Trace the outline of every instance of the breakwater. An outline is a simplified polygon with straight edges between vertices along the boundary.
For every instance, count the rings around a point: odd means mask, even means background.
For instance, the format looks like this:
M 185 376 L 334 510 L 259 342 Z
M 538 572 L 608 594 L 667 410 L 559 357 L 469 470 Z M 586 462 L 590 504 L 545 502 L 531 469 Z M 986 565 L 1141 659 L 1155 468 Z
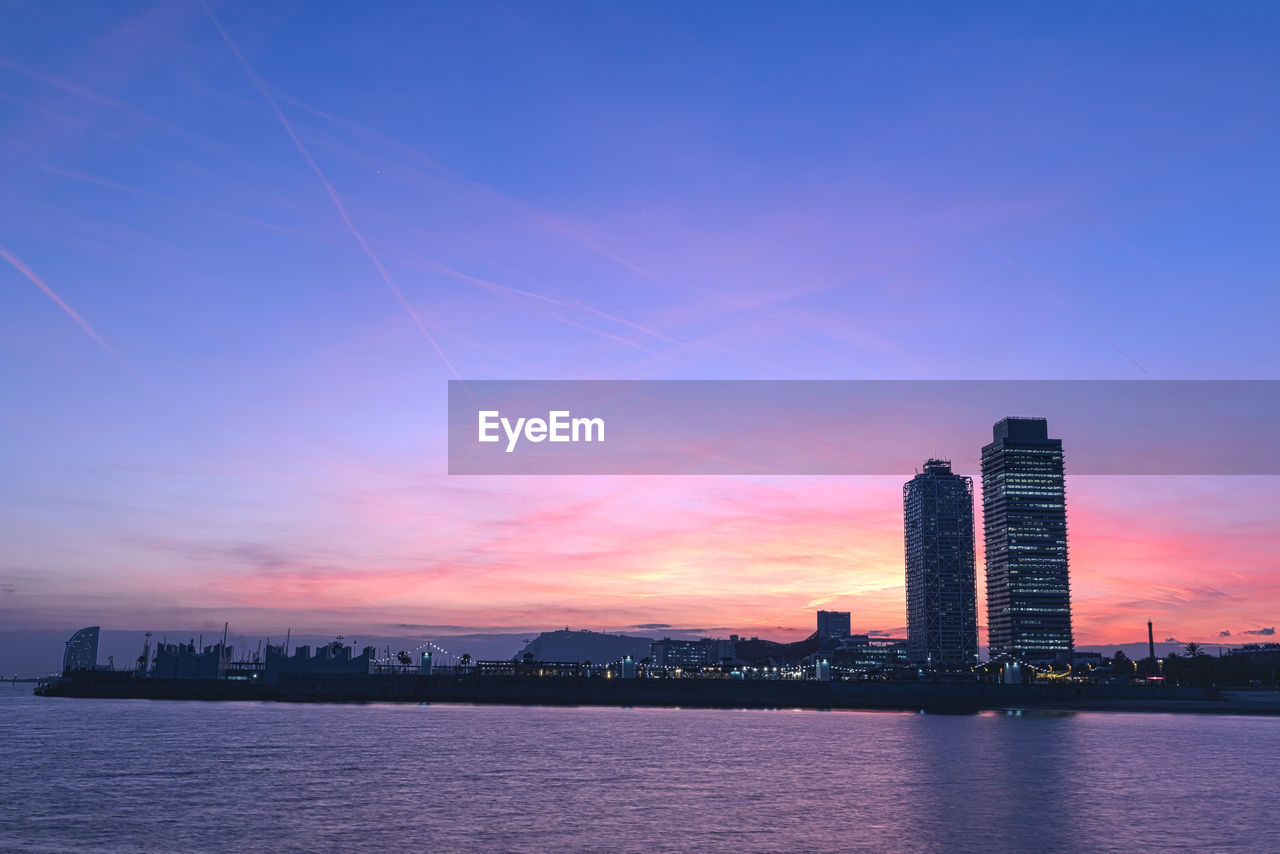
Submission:
M 437 702 L 551 705 L 666 706 L 737 708 L 879 709 L 956 711 L 1040 709 L 1280 714 L 1280 696 L 1273 692 L 1221 691 L 1211 688 L 1086 685 L 1061 683 L 1014 685 L 979 683 L 934 683 L 926 681 L 860 682 L 789 680 L 562 678 L 514 676 L 363 674 L 308 675 L 284 673 L 275 684 L 225 679 L 168 679 L 100 671 L 74 674 L 40 683 L 35 690 L 41 696 L 228 701 L 335 702 Z

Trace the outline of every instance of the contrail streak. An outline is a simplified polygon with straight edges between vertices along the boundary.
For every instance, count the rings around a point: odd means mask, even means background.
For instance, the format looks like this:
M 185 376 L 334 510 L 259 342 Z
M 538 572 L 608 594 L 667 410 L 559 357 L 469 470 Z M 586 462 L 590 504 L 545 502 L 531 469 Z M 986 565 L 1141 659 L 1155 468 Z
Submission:
M 211 208 L 184 199 L 167 196 L 86 174 L 51 166 L 37 166 L 43 171 L 63 177 L 92 184 L 144 198 L 181 206 L 203 213 L 275 231 L 302 236 L 324 242 L 327 238 L 300 230 L 229 212 Z
M 404 152 L 462 186 L 520 210 L 538 225 L 561 232 L 589 249 L 630 270 L 663 285 L 668 284 L 656 274 L 618 255 L 602 244 L 572 227 L 565 218 L 509 196 L 494 188 L 465 178 L 432 158 L 409 145 L 379 132 L 321 110 L 281 92 L 281 99 L 293 106 L 318 116 L 361 137 L 384 143 Z
M 618 316 L 610 314 L 585 303 L 558 299 L 543 294 L 480 280 L 485 284 L 515 294 L 573 309 L 580 310 L 629 327 L 645 334 L 673 344 L 681 345 L 686 343 L 667 336 L 661 332 Z M 526 274 L 488 258 L 484 258 L 488 263 L 513 274 L 527 278 L 533 278 Z M 454 270 L 449 270 L 448 274 L 471 280 L 475 278 Z
M 682 341 L 645 326 L 603 311 L 580 301 L 559 299 L 543 294 L 501 284 L 468 274 L 436 262 L 415 262 L 420 266 L 494 292 L 525 298 L 584 312 L 621 324 L 674 345 L 682 349 L 704 348 L 735 355 L 742 355 L 733 349 L 706 340 Z M 571 320 L 553 312 L 546 313 L 557 320 L 627 346 L 653 353 L 650 349 L 633 341 Z M 497 262 L 489 258 L 484 258 L 488 263 L 525 278 L 530 278 L 525 274 Z M 754 361 L 769 368 L 785 371 L 783 367 L 772 362 L 752 357 Z M 664 353 L 655 354 L 660 360 L 670 358 Z
M 1021 275 L 1065 311 L 1070 314 L 1085 327 L 1113 348 L 1121 355 L 1146 375 L 1150 377 L 1150 372 L 1140 363 L 1117 343 L 1100 329 L 1074 310 L 1041 282 L 1009 258 L 1001 255 L 1002 260 L 1011 268 Z
M 423 267 L 490 291 L 513 296 L 522 297 L 566 308 L 585 311 L 644 332 L 672 343 L 679 343 L 659 333 L 648 330 L 643 327 L 593 308 L 582 303 L 567 301 L 485 280 L 436 262 L 422 262 Z M 553 312 L 548 312 L 549 315 L 569 325 L 598 335 L 633 348 L 648 350 L 636 342 L 571 320 Z
M 665 281 L 652 272 L 629 261 L 615 253 L 604 245 L 569 226 L 555 217 L 543 215 L 536 220 L 539 224 L 568 235 L 614 262 L 636 273 L 657 283 L 665 285 Z
M 6 57 L 0 56 L 0 66 L 27 78 L 87 101 L 100 107 L 118 112 L 177 137 L 184 139 L 213 153 L 226 156 L 227 152 L 226 148 L 147 114 L 136 110 L 99 93 L 73 83 L 32 70 L 18 64 Z
M 20 259 L 0 245 L 0 256 L 41 290 L 85 331 L 95 342 L 112 355 L 118 357 L 116 351 L 102 339 L 88 323 L 33 271 Z
M 270 107 L 304 160 L 324 187 L 345 225 L 375 267 L 387 287 L 409 314 L 421 332 L 456 379 L 462 379 L 423 321 L 350 218 L 336 191 L 306 148 L 265 84 L 256 74 L 251 66 L 216 18 L 207 3 L 202 0 L 202 5 L 206 14 L 226 45 Z

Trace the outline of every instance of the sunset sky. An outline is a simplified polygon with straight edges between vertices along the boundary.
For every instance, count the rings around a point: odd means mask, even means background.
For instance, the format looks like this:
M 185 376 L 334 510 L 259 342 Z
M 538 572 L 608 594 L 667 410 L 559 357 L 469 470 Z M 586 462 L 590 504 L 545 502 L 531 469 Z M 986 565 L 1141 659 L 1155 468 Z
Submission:
M 796 639 L 811 632 L 815 608 L 852 610 L 855 630 L 905 631 L 901 477 L 452 477 L 446 474 L 446 386 L 449 379 L 1275 379 L 1280 358 L 1280 61 L 1277 4 L 1091 6 L 682 3 L 498 4 L 26 3 L 6 6 L 0 49 L 0 622 L 7 628 L 218 628 L 227 619 L 241 631 L 455 633 L 575 627 L 655 634 L 678 629 Z M 1153 618 L 1160 640 L 1264 640 L 1280 623 L 1280 477 L 1070 476 L 1071 435 L 1066 436 L 1074 623 L 1078 644 L 1138 641 Z M 979 445 L 954 468 L 977 479 Z

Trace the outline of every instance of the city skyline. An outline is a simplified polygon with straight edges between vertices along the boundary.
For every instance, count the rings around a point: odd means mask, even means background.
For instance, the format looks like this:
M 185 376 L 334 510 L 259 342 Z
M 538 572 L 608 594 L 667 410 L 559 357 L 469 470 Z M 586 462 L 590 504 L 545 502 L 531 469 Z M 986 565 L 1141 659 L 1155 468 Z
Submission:
M 910 635 L 912 600 L 913 554 L 918 551 L 922 556 L 931 542 L 934 553 L 944 549 L 955 562 L 964 563 L 963 554 L 967 545 L 970 555 L 968 567 L 971 577 L 976 572 L 975 541 L 971 526 L 966 539 L 963 530 L 966 518 L 972 527 L 974 517 L 971 478 L 953 473 L 950 461 L 930 458 L 902 488 L 904 515 L 901 520 L 907 543 L 906 584 L 902 586 L 903 600 L 908 617 L 907 626 L 888 628 L 875 627 L 867 623 L 853 622 L 862 631 L 870 630 L 873 636 Z M 1045 419 L 1007 416 L 992 427 L 997 440 L 982 449 L 982 458 L 991 470 L 984 472 L 983 504 L 985 517 L 991 512 L 990 507 L 1007 499 L 1003 481 L 1007 471 L 1012 471 L 1004 461 L 992 462 L 1006 453 L 1005 442 L 1013 441 L 1017 449 L 1027 444 L 1051 446 L 1055 454 L 1051 467 L 1055 468 L 1057 488 L 1060 497 L 1063 483 L 1061 441 L 1045 437 Z M 670 632 L 692 635 L 729 634 L 734 627 L 705 628 L 672 626 L 668 624 L 646 622 L 602 631 L 652 631 L 658 634 Z M 961 603 L 962 608 L 970 606 L 991 586 L 993 569 L 998 578 L 1004 571 L 1002 560 L 998 555 L 994 566 L 991 562 L 991 550 L 984 548 L 986 585 L 976 586 L 970 576 L 968 605 Z M 927 630 L 921 629 L 918 648 L 907 644 L 912 660 L 934 660 L 930 650 L 933 643 L 945 644 L 940 635 L 932 640 L 924 640 Z M 1028 650 L 1007 641 L 988 651 L 991 658 L 1005 653 L 1018 658 L 1028 657 Z M 977 646 L 989 647 L 988 625 L 978 621 L 973 627 L 975 635 L 980 631 L 983 637 L 980 643 L 974 642 L 972 657 L 962 651 L 960 655 L 966 660 L 977 660 Z M 1274 633 L 1262 630 L 1240 632 L 1231 643 L 1247 643 L 1268 638 Z M 449 631 L 464 628 L 479 632 L 488 627 L 440 627 L 400 625 L 401 629 L 445 629 L 441 636 L 447 637 Z M 940 599 L 928 600 L 921 591 L 918 605 L 923 616 L 926 609 L 936 611 L 940 608 Z M 934 483 L 934 490 L 926 495 L 925 486 L 939 480 L 969 485 L 958 490 L 941 488 Z M 951 596 L 965 597 L 962 580 L 954 578 L 946 593 Z M 998 499 L 988 499 L 986 486 L 994 475 L 1001 482 L 997 485 Z M 932 538 L 924 536 L 925 516 L 932 520 Z M 936 659 L 936 663 L 955 667 L 959 662 L 948 657 Z M 854 599 L 840 602 L 858 614 L 858 601 Z M 1067 617 L 1068 656 L 1071 645 L 1071 619 L 1069 611 Z M 935 560 L 929 573 L 939 577 L 938 567 L 947 562 Z M 1221 633 L 1211 640 L 1221 644 L 1232 635 Z M 1039 478 L 1042 466 L 1036 465 L 1029 475 Z M 963 618 L 948 629 L 963 631 Z M 989 524 L 984 526 L 984 545 L 992 530 Z M 826 610 L 817 609 L 820 628 Z M 949 567 L 952 574 L 965 572 L 962 567 Z M 1185 641 L 1169 637 L 1164 641 L 1181 644 Z M 926 571 L 922 565 L 914 571 L 921 577 Z M 546 631 L 547 625 L 531 626 L 537 631 Z M 737 591 L 725 591 L 725 598 L 731 599 Z M 991 611 L 991 600 L 988 594 L 986 598 L 987 612 Z M 1065 577 L 1067 563 L 1064 556 L 1061 571 Z M 963 506 L 965 497 L 969 500 L 966 516 Z M 931 499 L 931 512 L 924 506 Z M 787 627 L 774 627 L 785 634 Z M 597 624 L 587 623 L 583 627 L 592 628 Z M 1133 643 L 1132 638 L 1116 643 Z M 1003 533 L 1007 523 L 1001 523 L 1000 529 Z M 1060 511 L 1065 510 L 1065 504 L 1058 504 Z M 961 640 L 960 649 L 968 648 Z M 848 612 L 844 612 L 843 619 L 848 620 Z M 956 518 L 941 518 L 958 514 Z M 805 629 L 796 629 L 803 635 Z
M 404 17 L 213 4 L 86 7 L 73 16 L 41 3 L 15 7 L 0 38 L 0 294 L 0 355 L 7 402 L 0 416 L 0 623 L 17 628 L 240 626 L 252 631 L 519 631 L 566 625 L 642 630 L 651 625 L 785 638 L 807 635 L 815 609 L 851 610 L 858 626 L 905 634 L 900 488 L 904 477 L 746 477 L 452 478 L 445 474 L 445 382 L 462 378 L 807 379 L 1271 378 L 1280 359 L 1274 279 L 1277 124 L 1273 10 L 1097 10 L 1087 22 L 1043 10 L 916 13 L 816 5 L 784 16 L 654 7 L 513 10 L 501 5 L 404 10 Z M 1280 623 L 1276 477 L 1073 477 L 1071 513 L 1074 628 L 1079 644 L 1133 642 L 1149 617 L 1171 635 L 1229 642 L 1265 641 Z M 983 437 L 973 436 L 955 471 L 976 476 Z
M 325 3 L 303 0 L 13 0 L 0 29 L 0 717 L 6 731 L 0 851 L 368 851 L 758 852 L 1259 850 L 1280 831 L 1270 793 L 1280 696 L 1280 374 L 1280 156 L 1280 3 L 779 3 L 775 0 Z

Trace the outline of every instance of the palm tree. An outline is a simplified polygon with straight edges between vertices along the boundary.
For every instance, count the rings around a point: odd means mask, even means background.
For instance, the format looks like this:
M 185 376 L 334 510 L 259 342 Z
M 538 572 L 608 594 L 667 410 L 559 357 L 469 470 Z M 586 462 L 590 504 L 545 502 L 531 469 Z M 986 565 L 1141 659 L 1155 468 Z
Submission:
M 472 656 L 468 653 L 464 653 L 460 659 L 460 663 L 463 670 L 466 670 L 472 660 Z
M 407 666 L 412 663 L 412 659 L 407 651 L 402 650 L 396 655 L 400 663 Z
M 1204 654 L 1202 645 L 1196 642 L 1188 642 L 1184 648 L 1187 655 L 1192 658 Z

